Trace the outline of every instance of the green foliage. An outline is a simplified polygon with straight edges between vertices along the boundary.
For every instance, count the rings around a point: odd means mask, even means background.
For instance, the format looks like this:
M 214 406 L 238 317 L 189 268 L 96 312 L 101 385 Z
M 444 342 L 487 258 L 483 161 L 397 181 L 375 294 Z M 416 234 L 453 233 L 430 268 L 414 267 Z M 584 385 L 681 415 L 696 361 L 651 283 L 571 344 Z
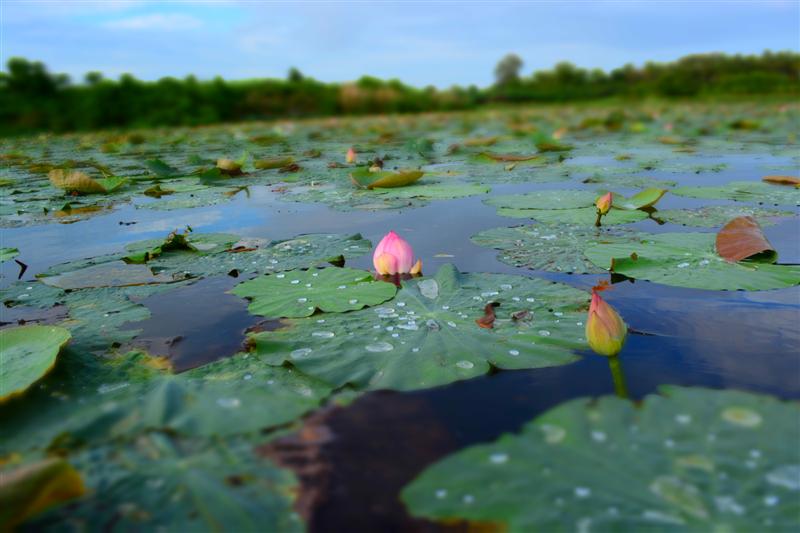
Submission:
M 190 75 L 182 80 L 170 77 L 153 82 L 143 82 L 126 73 L 117 80 L 104 79 L 99 73 L 88 73 L 84 85 L 72 84 L 66 75 L 49 73 L 42 63 L 14 57 L 8 61 L 7 72 L 0 75 L 0 135 L 43 130 L 62 131 L 178 125 L 194 125 L 255 119 L 346 114 L 410 112 L 467 109 L 489 102 L 570 101 L 609 97 L 736 95 L 770 94 L 797 95 L 800 55 L 792 52 L 766 52 L 760 56 L 712 54 L 687 56 L 673 63 L 649 63 L 639 68 L 627 65 L 609 72 L 582 69 L 568 63 L 560 63 L 551 70 L 538 71 L 527 77 L 519 76 L 523 60 L 511 53 L 499 62 L 495 71 L 497 85 L 486 89 L 454 87 L 446 90 L 412 88 L 395 79 L 386 81 L 366 76 L 352 83 L 323 83 L 302 75 L 297 69 L 291 69 L 287 79 L 261 79 L 227 82 L 219 78 L 203 82 Z M 628 117 L 623 112 L 610 115 L 599 123 L 610 130 L 619 129 Z

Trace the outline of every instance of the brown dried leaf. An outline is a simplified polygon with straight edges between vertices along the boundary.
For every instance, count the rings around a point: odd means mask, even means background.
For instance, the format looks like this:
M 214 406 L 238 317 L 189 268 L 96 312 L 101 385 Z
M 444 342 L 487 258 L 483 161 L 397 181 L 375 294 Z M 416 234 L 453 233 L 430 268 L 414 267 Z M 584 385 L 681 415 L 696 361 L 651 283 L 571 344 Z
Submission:
M 728 262 L 736 262 L 749 258 L 765 262 L 774 263 L 777 259 L 777 252 L 767 240 L 755 219 L 749 216 L 742 216 L 734 219 L 727 223 L 717 234 L 716 243 L 717 253 Z
M 792 185 L 796 187 L 800 187 L 800 178 L 793 176 L 770 175 L 762 177 L 762 181 L 775 184 L 784 185 Z
M 498 302 L 490 302 L 485 306 L 484 311 L 484 316 L 479 318 L 475 321 L 479 327 L 487 329 L 492 329 L 495 321 L 496 317 L 494 309 L 500 305 Z

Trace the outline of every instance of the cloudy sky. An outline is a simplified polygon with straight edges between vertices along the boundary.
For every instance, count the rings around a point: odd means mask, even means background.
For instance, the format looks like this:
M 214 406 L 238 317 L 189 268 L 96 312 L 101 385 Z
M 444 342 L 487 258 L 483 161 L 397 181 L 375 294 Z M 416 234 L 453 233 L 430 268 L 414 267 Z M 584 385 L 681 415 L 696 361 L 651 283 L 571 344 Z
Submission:
M 52 71 L 65 72 L 79 80 L 89 70 L 98 70 L 113 78 L 126 71 L 144 79 L 194 74 L 203 79 L 218 75 L 232 79 L 284 76 L 291 65 L 323 81 L 346 81 L 367 74 L 385 78 L 396 77 L 415 85 L 490 84 L 494 65 L 508 51 L 523 57 L 525 74 L 565 59 L 584 67 L 613 68 L 629 62 L 639 64 L 649 60 L 666 61 L 697 52 L 759 53 L 764 50 L 797 50 L 800 46 L 800 0 L 671 0 L 667 1 L 619 0 L 414 1 L 238 0 L 221 1 L 69 0 L 0 0 L 2 61 L 17 55 L 45 62 Z

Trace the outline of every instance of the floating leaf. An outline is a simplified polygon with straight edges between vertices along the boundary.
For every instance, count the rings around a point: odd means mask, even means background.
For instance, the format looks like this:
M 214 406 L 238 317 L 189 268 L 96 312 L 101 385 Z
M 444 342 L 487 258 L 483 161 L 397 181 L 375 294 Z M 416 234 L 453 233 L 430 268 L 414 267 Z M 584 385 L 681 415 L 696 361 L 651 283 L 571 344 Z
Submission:
M 13 259 L 19 255 L 19 250 L 16 248 L 8 247 L 0 248 L 0 262 L 4 262 Z
M 253 161 L 253 166 L 257 169 L 261 170 L 272 169 L 277 169 L 285 167 L 295 162 L 294 158 L 290 156 L 283 156 L 285 157 L 280 157 L 261 159 Z
M 562 209 L 571 209 L 592 206 L 598 196 L 596 192 L 584 190 L 560 189 L 538 191 L 522 194 L 493 196 L 487 199 L 484 203 L 500 208 L 515 209 L 547 209 L 551 210 Z
M 613 206 L 620 209 L 631 210 L 641 209 L 655 205 L 667 191 L 663 189 L 653 188 L 649 188 L 639 192 L 632 196 L 627 198 L 617 194 L 613 196 Z
M 729 262 L 737 262 L 745 259 L 756 260 L 767 263 L 775 263 L 778 258 L 777 252 L 767 240 L 757 222 L 752 217 L 744 216 L 733 219 L 718 232 L 716 239 L 716 248 L 719 255 Z
M 242 169 L 242 162 L 236 161 L 229 159 L 222 158 L 217 160 L 216 167 L 219 171 L 221 173 L 227 176 L 237 176 L 243 174 Z
M 664 221 L 686 226 L 703 227 L 718 227 L 739 216 L 750 216 L 756 219 L 761 226 L 774 225 L 777 219 L 788 218 L 795 216 L 793 212 L 740 205 L 717 205 L 691 209 L 659 210 L 655 216 Z
M 792 185 L 796 187 L 800 187 L 800 178 L 793 176 L 788 176 L 770 175 L 762 178 L 762 181 L 774 184 L 785 185 Z
M 417 181 L 424 175 L 424 171 L 416 170 L 384 171 L 371 172 L 365 168 L 354 170 L 350 175 L 351 179 L 355 185 L 361 188 L 371 189 L 378 188 L 393 188 L 407 186 L 412 184 Z
M 483 231 L 471 237 L 472 241 L 480 246 L 490 247 L 499 250 L 498 259 L 511 266 L 546 271 L 580 273 L 596 273 L 604 271 L 585 258 L 583 251 L 589 246 L 600 243 L 618 242 L 631 233 L 617 229 L 611 230 L 604 227 L 597 228 L 592 225 L 577 226 L 560 224 L 556 225 L 537 224 L 505 228 L 495 228 Z
M 332 268 L 297 270 L 262 276 L 239 284 L 231 292 L 241 297 L 245 297 L 251 300 L 248 310 L 253 314 L 274 318 L 285 317 L 304 317 L 312 315 L 316 310 L 327 312 L 342 312 L 355 310 L 384 302 L 394 296 L 396 288 L 393 284 L 375 280 L 369 272 L 347 268 Z
M 23 466 L 11 471 L 0 472 L 0 522 L 5 530 L 10 530 L 26 520 L 55 506 L 82 496 L 86 491 L 81 476 L 68 462 L 58 458 L 50 458 Z
M 709 199 L 725 199 L 741 201 L 764 203 L 776 205 L 787 205 L 800 206 L 800 190 L 788 187 L 777 187 L 768 183 L 749 181 L 732 182 L 722 186 L 694 187 L 689 186 L 672 189 L 671 193 L 681 196 Z
M 663 395 L 648 395 L 638 408 L 630 401 L 607 396 L 597 400 L 577 399 L 555 407 L 528 423 L 519 434 L 506 434 L 493 443 L 474 446 L 450 456 L 428 468 L 402 491 L 401 497 L 413 515 L 441 521 L 465 520 L 474 523 L 491 523 L 510 531 L 689 531 L 709 531 L 722 524 L 736 531 L 794 530 L 798 524 L 796 497 L 800 482 L 796 445 L 800 437 L 797 403 L 784 403 L 772 397 L 736 391 L 675 387 L 661 387 Z
M 61 327 L 49 326 L 29 325 L 0 330 L 0 398 L 0 402 L 7 400 L 11 397 L 22 393 L 29 387 L 52 369 L 56 361 L 56 357 L 61 349 L 71 338 L 69 331 Z
M 480 158 L 487 159 L 496 162 L 523 162 L 541 159 L 542 156 L 538 154 L 527 155 L 511 154 L 505 154 L 489 152 L 483 152 L 477 155 Z
M 666 233 L 653 235 L 642 234 L 640 238 L 621 243 L 598 244 L 585 249 L 586 257 L 599 267 L 633 278 L 647 280 L 668 285 L 711 290 L 768 290 L 800 284 L 800 265 L 777 265 L 751 262 L 729 263 L 717 254 L 715 246 L 716 236 L 711 233 Z
M 272 364 L 279 365 L 289 362 L 297 369 L 337 387 L 350 383 L 357 388 L 409 390 L 432 387 L 485 374 L 493 367 L 504 369 L 535 368 L 559 365 L 574 361 L 577 357 L 573 350 L 585 347 L 582 322 L 588 300 L 586 293 L 558 283 L 524 277 L 490 274 L 462 274 L 451 265 L 443 265 L 435 277 L 417 278 L 404 282 L 394 299 L 382 306 L 343 314 L 333 314 L 286 321 L 286 328 L 252 335 L 256 352 Z M 498 315 L 492 330 L 479 327 L 475 322 L 489 302 L 499 302 Z M 512 321 L 512 314 L 527 310 L 534 318 L 530 321 Z
M 145 161 L 145 165 L 148 170 L 158 178 L 164 179 L 165 178 L 169 178 L 179 174 L 179 170 L 164 162 L 163 160 L 157 158 Z
M 84 194 L 102 194 L 112 192 L 127 182 L 124 178 L 116 177 L 100 178 L 96 179 L 92 178 L 83 172 L 71 170 L 59 169 L 54 169 L 49 172 L 48 176 L 52 185 L 68 192 L 72 192 Z
M 162 529 L 170 531 L 273 531 L 300 532 L 303 528 L 292 508 L 296 480 L 290 472 L 280 469 L 268 460 L 258 458 L 251 446 L 239 441 L 203 442 L 182 442 L 158 433 L 141 435 L 135 443 L 102 447 L 77 454 L 71 459 L 79 469 L 86 472 L 86 483 L 92 494 L 69 508 L 48 513 L 30 525 L 35 530 L 58 529 L 68 523 L 78 523 L 92 531 L 113 529 L 125 531 Z
M 530 218 L 545 224 L 567 224 L 586 227 L 594 226 L 598 210 L 594 207 L 583 207 L 585 208 L 561 209 L 513 209 L 501 208 L 497 210 L 498 215 L 514 218 Z M 602 219 L 602 226 L 633 223 L 648 218 L 648 214 L 639 210 L 625 210 L 613 208 Z
M 40 276 L 42 282 L 51 286 L 69 290 L 97 287 L 119 287 L 169 283 L 183 279 L 159 274 L 154 274 L 151 269 L 144 265 L 131 264 L 121 261 L 111 261 L 60 274 Z

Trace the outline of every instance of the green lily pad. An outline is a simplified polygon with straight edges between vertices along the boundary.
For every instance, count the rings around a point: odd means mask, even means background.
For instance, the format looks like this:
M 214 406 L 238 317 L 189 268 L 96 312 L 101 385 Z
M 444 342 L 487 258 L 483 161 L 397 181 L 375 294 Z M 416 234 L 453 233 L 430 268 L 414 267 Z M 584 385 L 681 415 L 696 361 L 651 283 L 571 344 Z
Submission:
M 574 209 L 593 205 L 598 195 L 595 191 L 563 189 L 565 190 L 547 190 L 531 192 L 523 194 L 494 196 L 485 200 L 486 204 L 499 208 L 519 210 L 530 210 L 534 209 L 541 210 Z
M 13 259 L 19 255 L 19 250 L 16 248 L 8 247 L 0 248 L 0 262 L 4 262 Z
M 577 226 L 560 224 L 556 225 L 535 224 L 505 228 L 495 228 L 483 231 L 470 238 L 475 244 L 499 250 L 498 259 L 503 262 L 512 266 L 544 271 L 565 272 L 580 274 L 604 272 L 586 258 L 583 252 L 589 246 L 601 243 L 618 242 L 631 232 L 615 229 L 611 231 L 606 228 L 596 228 L 592 225 Z
M 795 217 L 794 212 L 741 205 L 715 205 L 692 209 L 679 209 L 658 211 L 655 217 L 664 221 L 685 226 L 700 227 L 721 227 L 733 219 L 742 216 L 750 216 L 756 219 L 761 226 L 768 226 L 776 224 L 781 219 Z
M 374 279 L 369 272 L 347 268 L 337 268 L 332 267 L 323 269 L 297 270 L 261 276 L 237 285 L 231 292 L 237 295 L 251 300 L 248 310 L 253 314 L 274 318 L 285 317 L 307 317 L 319 310 L 325 312 L 343 312 L 361 309 L 365 307 L 382 303 L 392 298 L 396 292 L 396 286 L 390 283 Z
M 373 189 L 402 187 L 410 185 L 416 182 L 424 175 L 424 171 L 416 170 L 385 171 L 371 172 L 366 168 L 362 168 L 352 171 L 350 175 L 352 181 L 360 188 Z
M 676 195 L 696 198 L 711 199 L 723 199 L 777 205 L 785 205 L 800 206 L 800 189 L 755 181 L 737 181 L 721 186 L 693 187 L 688 186 L 675 188 L 671 192 Z
M 588 297 L 585 293 L 562 284 L 524 277 L 489 274 L 462 274 L 451 265 L 444 265 L 434 277 L 417 278 L 404 282 L 394 299 L 380 307 L 346 313 L 286 321 L 287 328 L 253 335 L 256 352 L 272 364 L 281 365 L 288 362 L 303 372 L 337 386 L 350 384 L 358 388 L 411 390 L 436 386 L 485 374 L 493 367 L 505 369 L 534 368 L 560 365 L 575 361 L 578 356 L 572 351 L 585 347 L 583 324 Z M 480 328 L 475 320 L 484 316 L 484 307 L 493 302 L 501 303 L 493 329 Z M 519 320 L 512 320 L 512 313 L 523 315 Z
M 710 233 L 665 233 L 652 235 L 644 234 L 639 238 L 622 243 L 599 244 L 585 249 L 586 257 L 596 265 L 607 270 L 633 278 L 647 280 L 668 285 L 711 290 L 767 290 L 800 285 L 800 265 L 780 265 L 747 261 L 730 263 L 718 256 L 715 247 L 716 234 Z
M 497 210 L 498 215 L 514 218 L 530 218 L 546 224 L 568 224 L 587 227 L 594 226 L 598 210 L 594 207 L 584 207 L 569 209 L 524 209 L 502 208 Z M 633 223 L 648 218 L 648 214 L 643 211 L 637 210 L 632 211 L 613 208 L 602 218 L 601 224 L 605 226 Z
M 160 529 L 172 531 L 207 531 L 224 529 L 234 531 L 276 531 L 299 532 L 304 529 L 299 518 L 292 509 L 297 483 L 292 473 L 257 455 L 252 445 L 239 441 L 201 442 L 171 439 L 163 434 L 142 435 L 136 442 L 123 446 L 111 446 L 88 450 L 71 458 L 75 467 L 85 475 L 90 494 L 73 505 L 50 512 L 30 524 L 35 531 L 64 528 L 66 524 L 80 524 L 88 530 L 107 530 L 130 531 Z
M 29 387 L 52 369 L 56 361 L 56 357 L 61 349 L 71 338 L 69 331 L 61 327 L 49 326 L 29 325 L 0 330 L 0 396 L 0 402 L 4 401 L 11 397 L 22 393 Z
M 613 198 L 613 206 L 620 209 L 627 210 L 636 210 L 652 206 L 658 202 L 667 191 L 665 189 L 653 188 L 649 188 L 639 192 L 632 196 L 627 198 L 621 195 L 615 194 Z
M 64 273 L 50 276 L 39 276 L 42 282 L 51 286 L 69 290 L 93 287 L 119 287 L 166 283 L 170 283 L 181 280 L 167 275 L 155 274 L 146 265 L 128 264 L 122 261 L 111 261 Z
M 145 161 L 145 166 L 155 177 L 163 179 L 175 176 L 179 174 L 179 170 L 160 159 L 157 158 Z
M 800 467 L 795 443 L 800 439 L 797 404 L 745 392 L 668 386 L 660 389 L 665 396 L 648 395 L 638 408 L 630 401 L 608 396 L 595 401 L 579 399 L 557 406 L 528 423 L 519 434 L 506 434 L 493 443 L 470 447 L 431 466 L 403 490 L 401 497 L 413 515 L 441 521 L 463 520 L 495 524 L 510 531 L 707 531 L 719 529 L 735 531 L 793 530 L 798 528 L 797 493 L 800 488 Z

